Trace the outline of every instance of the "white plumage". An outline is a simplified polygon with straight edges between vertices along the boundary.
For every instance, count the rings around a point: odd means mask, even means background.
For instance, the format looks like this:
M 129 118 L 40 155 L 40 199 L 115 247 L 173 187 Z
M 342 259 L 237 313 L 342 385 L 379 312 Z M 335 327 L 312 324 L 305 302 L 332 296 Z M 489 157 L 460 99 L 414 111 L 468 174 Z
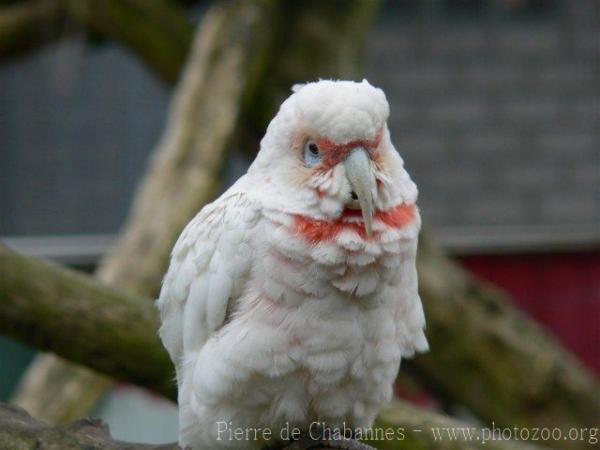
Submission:
M 263 443 L 255 440 L 230 440 L 219 423 L 231 428 L 254 429 L 269 427 L 276 439 L 279 429 L 290 425 L 305 430 L 315 421 L 354 428 L 370 427 L 381 406 L 390 400 L 401 358 L 427 349 L 423 311 L 418 294 L 415 260 L 420 219 L 416 205 L 417 191 L 391 142 L 386 123 L 389 109 L 384 93 L 367 82 L 321 81 L 295 87 L 295 91 L 284 103 L 269 126 L 258 155 L 248 172 L 215 202 L 205 206 L 184 230 L 173 249 L 171 263 L 157 303 L 162 318 L 161 337 L 177 369 L 180 416 L 180 444 L 194 449 L 233 448 L 260 448 Z

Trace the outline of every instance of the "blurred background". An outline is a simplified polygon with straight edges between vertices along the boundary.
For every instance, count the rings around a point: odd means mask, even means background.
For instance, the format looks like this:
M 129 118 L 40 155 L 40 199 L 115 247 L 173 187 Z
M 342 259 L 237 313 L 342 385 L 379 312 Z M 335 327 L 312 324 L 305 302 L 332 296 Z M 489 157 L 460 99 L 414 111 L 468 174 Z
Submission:
M 600 375 L 600 6 L 597 0 L 407 0 L 385 2 L 367 39 L 363 76 L 386 92 L 391 107 L 390 128 L 396 146 L 419 187 L 424 222 L 442 246 L 474 274 L 496 284 L 512 295 L 520 308 L 546 326 L 588 366 Z M 22 252 L 90 271 L 111 244 L 126 215 L 136 185 L 146 168 L 148 156 L 163 131 L 171 90 L 125 50 L 112 42 L 90 40 L 84 31 L 72 29 L 64 37 L 25 56 L 0 63 L 0 239 Z M 110 424 L 114 437 L 149 442 L 163 442 L 176 439 L 176 415 L 174 406 L 129 387 L 121 387 L 107 396 L 96 412 Z M 0 336 L 0 400 L 7 400 L 35 351 Z M 232 182 L 251 161 L 241 153 L 233 155 L 225 176 Z M 193 21 L 198 20 L 209 2 L 189 2 Z

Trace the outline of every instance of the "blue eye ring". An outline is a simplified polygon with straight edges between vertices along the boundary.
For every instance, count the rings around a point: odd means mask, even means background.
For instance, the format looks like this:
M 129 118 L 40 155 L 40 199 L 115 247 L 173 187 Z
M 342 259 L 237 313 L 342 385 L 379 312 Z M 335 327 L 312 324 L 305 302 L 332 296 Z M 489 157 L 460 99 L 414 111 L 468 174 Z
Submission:
M 304 145 L 303 156 L 304 162 L 307 167 L 313 167 L 321 161 L 322 157 L 322 153 L 320 149 L 314 140 L 308 139 Z

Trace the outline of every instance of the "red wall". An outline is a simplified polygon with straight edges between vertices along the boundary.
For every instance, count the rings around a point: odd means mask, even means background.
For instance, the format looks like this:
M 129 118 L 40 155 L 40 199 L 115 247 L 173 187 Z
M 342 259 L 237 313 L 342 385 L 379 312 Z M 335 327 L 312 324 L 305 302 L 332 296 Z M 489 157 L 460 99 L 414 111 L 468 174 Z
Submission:
M 589 366 L 600 375 L 600 252 L 579 254 L 469 256 L 460 258 L 465 267 L 477 276 L 498 285 L 511 295 L 519 306 L 530 315 L 546 325 L 551 330 Z

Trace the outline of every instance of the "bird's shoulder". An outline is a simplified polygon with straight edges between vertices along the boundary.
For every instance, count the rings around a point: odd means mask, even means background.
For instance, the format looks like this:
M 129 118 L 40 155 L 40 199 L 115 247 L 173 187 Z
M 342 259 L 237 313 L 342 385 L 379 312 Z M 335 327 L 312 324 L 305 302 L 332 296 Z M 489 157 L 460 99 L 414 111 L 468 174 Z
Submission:
M 172 250 L 170 265 L 163 283 L 163 291 L 166 284 L 177 282 L 178 284 L 189 285 L 195 276 L 201 275 L 206 270 L 215 271 L 217 262 L 232 258 L 227 266 L 230 273 L 235 271 L 234 263 L 235 255 L 240 253 L 251 240 L 251 236 L 261 215 L 260 203 L 255 200 L 254 195 L 247 190 L 247 184 L 241 179 L 218 198 L 202 208 L 183 230 Z M 175 293 L 174 297 L 181 300 L 184 293 Z M 217 257 L 218 261 L 210 263 Z
M 245 183 L 237 183 L 212 202 L 204 206 L 188 224 L 184 229 L 176 243 L 172 253 L 173 257 L 179 256 L 200 240 L 202 240 L 201 244 L 197 250 L 209 249 L 214 240 L 206 243 L 206 239 L 217 239 L 222 235 L 235 230 L 244 231 L 250 229 L 255 225 L 260 213 L 260 204 L 252 193 L 246 189 Z

